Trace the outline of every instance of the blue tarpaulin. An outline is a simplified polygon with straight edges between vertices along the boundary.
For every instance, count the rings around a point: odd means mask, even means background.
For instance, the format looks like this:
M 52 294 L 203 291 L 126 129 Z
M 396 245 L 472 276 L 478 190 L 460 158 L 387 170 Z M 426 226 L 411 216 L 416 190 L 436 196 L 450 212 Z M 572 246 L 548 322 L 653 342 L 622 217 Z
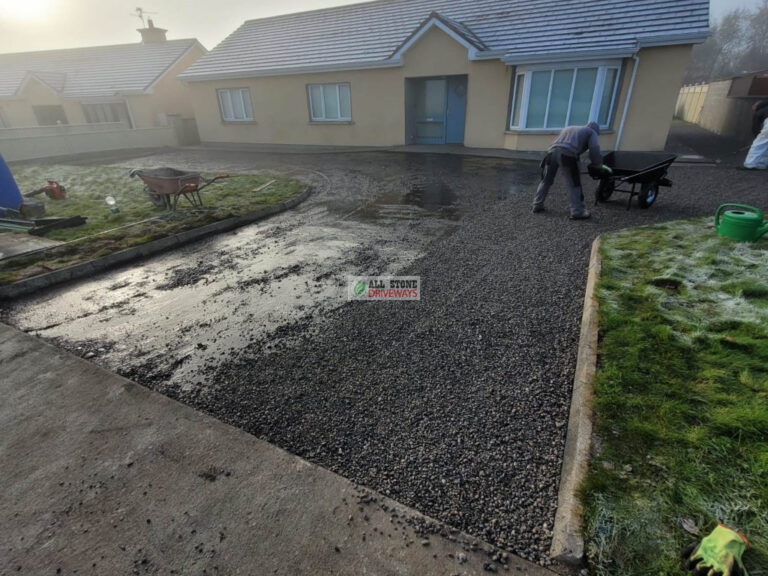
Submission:
M 1 154 L 0 157 L 0 214 L 4 214 L 3 208 L 9 208 L 14 210 L 18 210 L 22 203 L 22 196 L 11 172 Z

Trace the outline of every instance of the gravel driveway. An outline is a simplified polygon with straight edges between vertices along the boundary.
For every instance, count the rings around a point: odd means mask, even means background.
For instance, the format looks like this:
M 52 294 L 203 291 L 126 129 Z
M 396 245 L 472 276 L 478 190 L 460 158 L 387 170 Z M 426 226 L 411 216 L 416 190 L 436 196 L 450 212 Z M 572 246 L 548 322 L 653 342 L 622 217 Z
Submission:
M 260 317 L 245 317 L 234 325 L 247 334 L 222 354 L 206 355 L 185 378 L 194 385 L 163 387 L 162 378 L 148 377 L 143 382 L 325 467 L 523 557 L 547 564 L 575 361 L 589 248 L 594 238 L 603 231 L 710 213 L 723 201 L 765 204 L 765 175 L 709 166 L 675 166 L 669 175 L 676 187 L 663 191 L 652 209 L 626 211 L 621 199 L 596 207 L 592 221 L 569 222 L 564 189 L 557 182 L 544 214 L 530 215 L 530 199 L 536 180 L 536 165 L 506 160 L 388 154 L 357 154 L 342 156 L 302 156 L 302 167 L 322 172 L 328 183 L 317 183 L 317 200 L 340 201 L 345 183 L 370 181 L 380 197 L 382 186 L 395 193 L 392 183 L 421 178 L 446 185 L 456 196 L 458 214 L 440 217 L 447 223 L 429 241 L 421 237 L 417 256 L 402 260 L 338 260 L 331 276 L 317 281 L 336 303 L 293 317 L 253 333 Z M 339 283 L 347 273 L 393 271 L 422 277 L 423 293 L 421 303 L 369 302 L 340 303 Z M 10 321 L 32 331 L 35 306 L 56 307 L 49 295 L 17 303 L 8 313 Z M 198 327 L 187 340 L 190 345 L 207 347 L 214 332 Z M 219 301 L 205 306 L 207 315 L 238 316 Z M 368 236 L 365 245 L 376 251 L 393 238 Z M 365 205 L 350 203 L 357 219 L 364 222 Z M 214 253 L 214 248 L 203 244 L 196 254 L 202 259 Z M 140 382 L 153 371 L 126 371 Z M 428 215 L 398 229 L 402 234 Z M 258 291 L 245 291 L 247 298 L 259 299 Z M 355 252 L 357 246 L 350 241 L 342 250 Z M 109 365 L 108 348 L 101 359 Z

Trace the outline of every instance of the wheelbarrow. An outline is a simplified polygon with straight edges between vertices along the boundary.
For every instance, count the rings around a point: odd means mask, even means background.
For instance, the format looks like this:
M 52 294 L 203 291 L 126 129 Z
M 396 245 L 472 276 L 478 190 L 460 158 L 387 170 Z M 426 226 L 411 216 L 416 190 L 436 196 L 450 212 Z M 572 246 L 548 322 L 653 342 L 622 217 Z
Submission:
M 193 207 L 201 207 L 203 203 L 200 193 L 206 187 L 221 179 L 229 178 L 228 174 L 220 174 L 211 179 L 203 181 L 201 174 L 196 172 L 188 172 L 166 167 L 146 170 L 134 169 L 129 172 L 130 177 L 138 177 L 144 182 L 144 188 L 150 199 L 156 206 L 165 208 L 172 211 L 176 210 L 179 196 L 183 196 Z
M 631 208 L 632 198 L 637 197 L 637 205 L 643 209 L 647 209 L 657 200 L 660 187 L 672 187 L 672 182 L 666 177 L 668 169 L 678 156 L 663 152 L 641 152 L 620 151 L 607 153 L 603 158 L 603 163 L 611 168 L 614 173 L 607 175 L 600 171 L 598 167 L 590 165 L 588 169 L 589 175 L 599 182 L 596 192 L 595 204 L 607 201 L 615 191 L 629 194 L 627 205 L 627 211 Z

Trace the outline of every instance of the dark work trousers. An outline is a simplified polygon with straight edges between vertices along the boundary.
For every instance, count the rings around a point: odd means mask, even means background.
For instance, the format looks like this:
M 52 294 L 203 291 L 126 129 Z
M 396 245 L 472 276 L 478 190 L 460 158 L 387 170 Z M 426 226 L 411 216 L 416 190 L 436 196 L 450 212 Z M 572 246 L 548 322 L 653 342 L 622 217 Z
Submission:
M 579 164 L 578 159 L 560 148 L 555 148 L 550 151 L 542 164 L 542 179 L 537 189 L 534 201 L 534 206 L 543 205 L 549 191 L 553 183 L 559 168 L 563 167 L 563 174 L 566 180 L 570 198 L 570 211 L 572 215 L 583 214 L 585 210 L 581 185 Z

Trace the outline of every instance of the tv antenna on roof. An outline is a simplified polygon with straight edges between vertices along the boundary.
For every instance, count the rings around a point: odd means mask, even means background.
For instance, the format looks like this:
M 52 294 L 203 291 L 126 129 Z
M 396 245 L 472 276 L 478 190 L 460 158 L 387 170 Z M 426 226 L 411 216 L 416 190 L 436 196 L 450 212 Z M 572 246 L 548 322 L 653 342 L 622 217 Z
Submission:
M 133 13 L 129 14 L 136 17 L 140 19 L 143 27 L 146 27 L 146 24 L 144 16 L 147 15 L 153 15 L 158 13 L 147 11 L 140 7 L 136 7 Z

